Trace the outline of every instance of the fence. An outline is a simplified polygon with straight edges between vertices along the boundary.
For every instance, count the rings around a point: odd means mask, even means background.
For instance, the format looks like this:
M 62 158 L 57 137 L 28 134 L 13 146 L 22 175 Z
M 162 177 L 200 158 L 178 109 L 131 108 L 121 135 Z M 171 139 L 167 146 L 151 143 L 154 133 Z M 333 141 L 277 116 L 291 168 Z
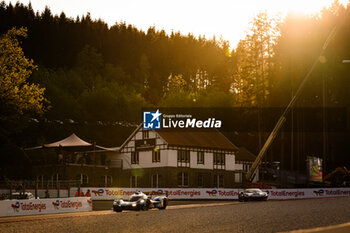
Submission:
M 24 198 L 25 195 L 33 195 L 34 198 L 53 198 L 70 197 L 75 196 L 75 193 L 71 194 L 70 192 L 72 187 L 80 188 L 81 182 L 80 180 L 33 180 L 26 180 L 22 181 L 9 181 L 0 183 L 0 200 L 10 199 L 14 199 L 19 197 Z

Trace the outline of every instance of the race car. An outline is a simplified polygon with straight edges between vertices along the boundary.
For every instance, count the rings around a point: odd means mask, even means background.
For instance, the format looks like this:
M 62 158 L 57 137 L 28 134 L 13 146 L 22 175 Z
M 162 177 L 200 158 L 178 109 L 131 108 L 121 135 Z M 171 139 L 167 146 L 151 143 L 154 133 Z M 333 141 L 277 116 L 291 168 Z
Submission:
M 35 199 L 35 197 L 32 193 L 28 192 L 14 192 L 16 193 L 12 193 L 11 198 L 12 199 Z M 39 199 L 38 197 L 37 199 Z
M 166 209 L 166 208 L 168 204 L 168 197 L 165 195 L 155 196 L 157 197 L 152 198 L 153 194 L 149 196 L 142 192 L 135 192 L 135 193 L 131 195 L 129 201 L 119 200 L 114 200 L 113 205 L 113 210 L 117 212 L 121 212 L 124 210 L 145 210 L 145 211 L 151 208 Z
M 240 202 L 252 200 L 256 200 L 267 201 L 268 197 L 268 193 L 266 192 L 261 191 L 260 189 L 255 188 L 253 189 L 245 189 L 245 190 L 240 192 L 238 196 L 238 198 Z

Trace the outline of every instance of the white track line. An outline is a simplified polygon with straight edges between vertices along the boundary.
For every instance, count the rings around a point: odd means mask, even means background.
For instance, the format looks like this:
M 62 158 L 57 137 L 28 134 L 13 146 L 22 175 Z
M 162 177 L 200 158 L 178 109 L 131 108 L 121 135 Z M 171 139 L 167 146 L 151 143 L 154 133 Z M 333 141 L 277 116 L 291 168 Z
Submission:
M 308 229 L 304 229 L 287 232 L 290 233 L 349 233 L 350 231 L 350 222 L 347 223 L 323 227 L 320 227 Z

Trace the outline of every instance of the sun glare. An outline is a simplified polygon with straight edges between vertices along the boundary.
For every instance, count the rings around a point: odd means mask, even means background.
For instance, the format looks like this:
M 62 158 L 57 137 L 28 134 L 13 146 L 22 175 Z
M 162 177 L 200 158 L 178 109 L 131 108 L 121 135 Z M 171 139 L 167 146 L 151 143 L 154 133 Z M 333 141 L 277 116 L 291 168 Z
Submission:
M 39 0 L 30 0 L 33 7 L 36 11 L 42 11 L 46 5 L 50 7 L 51 11 L 55 14 L 59 14 L 63 11 L 69 16 L 74 18 L 90 12 L 92 19 L 103 19 L 110 27 L 117 22 L 125 22 L 133 25 L 145 31 L 151 26 L 155 26 L 158 29 L 164 29 L 168 34 L 174 31 L 179 31 L 184 34 L 191 33 L 196 36 L 203 35 L 207 38 L 211 38 L 215 35 L 216 38 L 224 37 L 222 39 L 228 40 L 233 47 L 237 44 L 239 40 L 245 37 L 246 32 L 250 27 L 249 22 L 260 12 L 266 10 L 269 16 L 272 17 L 279 13 L 283 17 L 290 12 L 296 14 L 315 14 L 320 11 L 324 7 L 329 7 L 335 0 L 249 0 L 243 1 L 221 0 L 207 0 L 197 1 L 179 0 L 175 2 L 160 0 L 150 0 L 146 1 L 142 0 L 125 1 L 105 0 L 96 1 L 92 0 L 77 0 L 73 1 L 69 0 L 49 0 L 45 1 Z M 350 0 L 339 0 L 340 3 L 347 4 Z M 22 0 L 21 2 L 28 4 L 29 0 Z M 14 4 L 19 0 L 9 0 Z
M 278 7 L 279 7 L 281 12 L 284 13 L 288 13 L 288 12 L 300 14 L 315 14 L 321 11 L 323 9 L 322 8 L 331 6 L 331 4 L 335 1 L 333 0 L 296 0 L 292 1 L 278 1 L 279 2 Z M 273 9 L 276 2 L 276 1 L 270 1 L 271 3 L 270 5 Z M 348 0 L 340 0 L 339 2 L 343 4 L 347 4 Z M 273 10 L 278 11 L 276 8 Z

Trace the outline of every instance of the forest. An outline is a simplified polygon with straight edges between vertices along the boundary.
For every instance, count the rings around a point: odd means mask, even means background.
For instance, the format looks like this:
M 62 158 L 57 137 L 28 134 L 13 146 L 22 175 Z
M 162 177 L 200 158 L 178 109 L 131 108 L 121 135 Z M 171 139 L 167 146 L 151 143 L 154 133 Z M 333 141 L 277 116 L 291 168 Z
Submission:
M 346 112 L 350 105 L 349 91 L 350 85 L 350 65 L 342 61 L 350 59 L 350 7 L 341 5 L 337 0 L 331 6 L 312 16 L 290 14 L 283 18 L 269 18 L 267 12 L 261 12 L 251 21 L 249 33 L 235 46 L 222 39 L 215 38 L 196 37 L 192 34 L 184 35 L 180 32 L 167 33 L 153 26 L 144 31 L 120 21 L 110 27 L 101 20 L 93 20 L 88 12 L 82 17 L 68 18 L 63 11 L 60 15 L 53 15 L 48 7 L 42 12 L 35 12 L 30 5 L 0 3 L 0 155 L 2 160 L 0 173 L 10 176 L 24 176 L 14 172 L 20 168 L 25 171 L 29 160 L 23 152 L 23 148 L 39 145 L 61 139 L 74 132 L 82 138 L 106 147 L 119 146 L 141 121 L 142 108 L 174 107 L 199 108 L 275 108 L 286 106 L 309 70 L 315 59 L 320 59 L 316 67 L 297 102 L 295 107 L 312 108 L 322 107 L 342 109 Z M 280 160 L 283 169 L 303 172 L 305 168 L 305 157 L 312 154 L 322 156 L 320 130 L 312 133 L 302 131 L 308 123 L 301 113 L 296 113 L 288 119 L 294 122 L 290 127 L 298 133 L 282 133 L 276 140 L 266 159 L 270 161 Z M 343 125 L 343 132 L 327 131 L 327 162 L 330 170 L 338 166 L 349 166 L 350 162 L 347 158 L 349 136 L 346 117 L 339 120 Z M 245 146 L 256 155 L 270 128 L 259 134 L 255 132 L 237 132 L 233 129 L 225 135 L 239 146 Z M 273 125 L 277 119 L 261 115 L 261 124 Z M 17 65 L 21 76 L 14 74 L 8 63 Z M 28 89 L 35 93 L 19 99 L 18 95 L 24 96 Z M 9 83 L 7 78 L 16 78 L 21 81 Z M 319 56 L 326 41 L 327 47 L 323 55 Z M 334 36 L 327 41 L 330 34 Z

